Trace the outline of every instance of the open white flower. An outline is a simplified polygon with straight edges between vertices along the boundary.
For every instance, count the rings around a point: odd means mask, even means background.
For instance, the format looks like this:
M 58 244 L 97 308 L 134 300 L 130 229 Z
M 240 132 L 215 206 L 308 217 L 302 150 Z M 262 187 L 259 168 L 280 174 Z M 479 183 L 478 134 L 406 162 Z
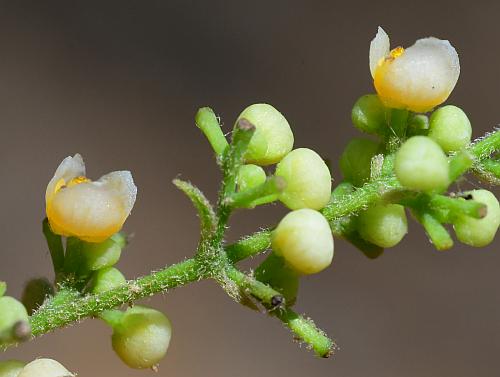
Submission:
M 98 180 L 93 182 L 85 176 L 85 166 L 81 156 L 77 154 L 73 157 L 68 157 L 63 160 L 57 169 L 54 176 L 48 184 L 46 192 L 46 212 L 52 230 L 57 234 L 65 236 L 73 236 L 89 242 L 102 242 L 120 230 L 131 211 L 136 200 L 137 188 L 129 171 L 117 171 L 104 175 Z
M 459 56 L 449 41 L 431 37 L 417 40 L 414 45 L 406 49 L 400 46 L 390 51 L 390 44 L 389 37 L 380 26 L 375 37 L 371 42 L 369 56 L 370 68 L 376 90 L 379 96 L 386 106 L 393 108 L 401 108 L 419 112 L 425 112 L 444 102 L 449 96 L 457 83 L 460 72 Z

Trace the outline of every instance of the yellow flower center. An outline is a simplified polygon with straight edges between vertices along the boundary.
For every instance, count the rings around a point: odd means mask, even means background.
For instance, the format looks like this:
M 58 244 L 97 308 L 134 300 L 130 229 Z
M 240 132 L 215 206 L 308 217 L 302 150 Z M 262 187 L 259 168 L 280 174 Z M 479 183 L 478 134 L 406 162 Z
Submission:
M 54 190 L 54 194 L 67 187 L 72 187 L 82 183 L 91 182 L 91 180 L 86 177 L 82 176 L 78 176 L 70 180 L 68 183 L 62 178 L 57 182 L 55 187 Z

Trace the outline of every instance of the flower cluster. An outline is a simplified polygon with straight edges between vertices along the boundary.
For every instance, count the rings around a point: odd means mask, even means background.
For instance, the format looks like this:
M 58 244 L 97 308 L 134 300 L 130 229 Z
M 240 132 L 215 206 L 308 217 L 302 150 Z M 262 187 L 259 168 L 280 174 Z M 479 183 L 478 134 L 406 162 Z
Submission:
M 270 104 L 254 104 L 243 110 L 237 119 L 229 143 L 212 109 L 202 107 L 195 116 L 195 123 L 209 140 L 222 171 L 223 178 L 216 208 L 193 184 L 178 180 L 173 181 L 194 203 L 201 221 L 200 242 L 195 257 L 133 281 L 128 281 L 116 266 L 127 243 L 122 228 L 135 203 L 137 191 L 130 171 L 110 172 L 94 182 L 87 177 L 81 155 L 64 158 L 46 189 L 46 218 L 43 229 L 54 265 L 55 282 L 40 278 L 28 281 L 21 301 L 5 295 L 6 285 L 0 281 L 0 344 L 12 344 L 29 338 L 31 334 L 38 335 L 69 323 L 66 317 L 76 319 L 98 316 L 112 328 L 111 346 L 125 364 L 135 369 L 155 368 L 168 352 L 173 329 L 168 318 L 157 309 L 136 305 L 120 311 L 119 306 L 183 284 L 207 278 L 215 279 L 236 300 L 248 306 L 260 305 L 279 319 L 320 356 L 327 357 L 332 353 L 333 342 L 309 320 L 292 311 L 291 307 L 296 303 L 301 276 L 318 273 L 331 265 L 334 254 L 334 236 L 349 241 L 370 258 L 378 257 L 385 249 L 396 246 L 408 232 L 407 209 L 421 224 L 438 250 L 450 249 L 453 241 L 445 225 L 451 224 L 459 241 L 479 248 L 492 242 L 500 225 L 500 205 L 494 194 L 484 189 L 457 192 L 449 189 L 469 169 L 495 185 L 500 183 L 499 132 L 471 145 L 472 125 L 464 111 L 453 105 L 440 106 L 450 95 L 458 80 L 460 69 L 458 55 L 449 42 L 433 38 L 421 39 L 407 49 L 398 47 L 391 50 L 388 35 L 380 27 L 369 51 L 370 69 L 377 94 L 367 94 L 357 100 L 352 110 L 353 126 L 375 138 L 355 138 L 346 145 L 338 165 L 344 179 L 332 189 L 331 171 L 319 154 L 308 148 L 294 148 L 294 135 L 286 117 Z M 238 209 L 249 209 L 278 201 L 290 210 L 273 229 L 263 230 L 228 247 L 223 241 L 231 212 Z M 0 377 L 69 377 L 73 375 L 55 360 L 38 359 L 28 364 L 11 360 L 0 363 Z M 272 250 L 253 273 L 245 274 L 236 267 L 237 261 L 267 250 Z M 55 318 L 62 308 L 70 314 L 63 319 Z M 70 312 L 80 305 L 85 308 L 77 313 Z

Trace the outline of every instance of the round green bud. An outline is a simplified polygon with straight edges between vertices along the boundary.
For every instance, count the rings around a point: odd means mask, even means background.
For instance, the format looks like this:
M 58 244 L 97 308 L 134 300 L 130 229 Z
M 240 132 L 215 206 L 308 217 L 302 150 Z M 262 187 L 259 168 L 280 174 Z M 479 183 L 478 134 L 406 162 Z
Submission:
M 0 361 L 0 377 L 18 377 L 18 376 L 20 372 L 24 367 L 26 363 L 16 360 L 7 360 L 5 361 Z
M 317 153 L 310 149 L 304 148 L 300 148 L 292 151 L 277 165 L 275 175 L 284 178 L 286 182 L 286 187 L 278 198 L 289 208 L 293 210 L 303 208 L 309 208 L 318 210 L 322 208 L 329 202 L 331 194 L 331 177 L 329 169 L 323 160 Z
M 422 136 L 415 136 L 408 139 L 400 148 L 396 154 L 394 167 L 397 178 L 402 185 L 409 189 L 425 191 L 429 191 L 437 189 L 444 189 L 449 183 L 449 168 L 447 158 L 440 146 L 434 141 L 428 137 Z
M 35 278 L 30 280 L 29 280 L 24 289 L 21 300 L 30 315 L 38 309 L 43 303 L 47 297 L 54 295 L 54 290 L 53 286 L 48 279 L 44 278 Z
M 383 135 L 387 133 L 388 126 L 387 125 L 386 114 L 387 110 L 376 94 L 371 94 L 360 97 L 355 103 L 351 113 L 352 121 L 355 127 L 364 132 L 371 134 Z
M 397 204 L 378 204 L 367 209 L 359 214 L 357 221 L 357 228 L 360 235 L 364 240 L 383 248 L 388 248 L 397 245 L 407 233 L 407 220 L 404 207 Z
M 123 245 L 121 237 L 115 238 L 113 236 L 108 239 L 99 243 L 82 242 L 82 253 L 85 259 L 87 269 L 93 271 L 112 266 L 118 262 L 120 258 Z
M 126 280 L 123 274 L 117 269 L 113 267 L 108 267 L 97 271 L 94 275 L 91 281 L 91 292 L 95 294 L 99 294 L 113 289 L 125 284 Z
M 482 247 L 490 244 L 493 240 L 500 224 L 500 208 L 499 203 L 494 194 L 487 190 L 480 189 L 464 193 L 466 195 L 470 194 L 473 200 L 485 204 L 487 207 L 487 213 L 484 218 L 478 219 L 466 216 L 461 216 L 456 219 L 453 224 L 455 232 L 459 241 L 465 244 L 476 247 Z
M 457 107 L 452 105 L 448 105 L 440 108 L 433 112 L 429 121 L 430 123 L 428 136 L 438 143 L 444 151 L 448 153 L 460 150 L 468 145 L 471 141 L 472 129 L 470 121 L 464 111 Z
M 282 294 L 285 299 L 285 303 L 287 306 L 291 306 L 295 303 L 299 286 L 299 278 L 297 274 L 294 270 L 287 266 L 284 259 L 274 253 L 270 253 L 268 257 L 259 265 L 255 271 L 255 278 L 260 281 L 272 287 Z
M 29 319 L 27 311 L 23 304 L 19 301 L 12 297 L 8 296 L 0 297 L 0 334 L 6 338 L 6 340 L 12 340 L 16 337 L 15 330 L 15 326 L 19 323 L 28 323 Z
M 17 377 L 71 377 L 76 376 L 68 371 L 63 365 L 56 361 L 51 359 L 37 359 L 27 364 L 21 371 Z
M 287 264 L 297 272 L 301 274 L 313 274 L 321 271 L 331 264 L 334 252 L 334 242 L 328 221 L 317 211 L 310 209 L 300 209 L 288 213 L 280 222 L 272 234 L 272 249 L 279 256 L 283 257 Z
M 249 144 L 245 157 L 247 162 L 259 165 L 270 165 L 278 162 L 288 153 L 293 149 L 294 138 L 289 124 L 285 117 L 276 109 L 272 106 L 267 104 L 253 104 L 245 109 L 239 116 L 237 120 L 245 119 L 255 126 L 256 130 Z
M 243 165 L 239 168 L 237 179 L 238 187 L 239 191 L 244 191 L 248 189 L 256 187 L 262 184 L 266 181 L 266 174 L 264 170 L 259 166 L 251 164 Z
M 114 350 L 124 363 L 133 368 L 138 369 L 151 368 L 158 364 L 165 355 L 169 345 L 172 331 L 170 322 L 164 314 L 154 309 L 141 306 L 135 306 L 126 311 L 118 324 L 114 326 L 112 338 L 112 346 Z
M 379 152 L 379 144 L 369 139 L 355 138 L 350 141 L 342 153 L 340 160 L 340 168 L 345 180 L 356 186 L 360 187 L 370 179 L 371 163 L 371 159 Z

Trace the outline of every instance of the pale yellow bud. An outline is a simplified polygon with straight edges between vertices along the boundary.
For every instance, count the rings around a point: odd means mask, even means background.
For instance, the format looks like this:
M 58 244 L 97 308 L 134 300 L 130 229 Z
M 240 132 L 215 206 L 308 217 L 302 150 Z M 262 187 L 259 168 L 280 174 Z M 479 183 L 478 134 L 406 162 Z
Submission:
M 417 112 L 425 112 L 444 102 L 449 96 L 457 83 L 460 72 L 459 56 L 453 46 L 446 40 L 441 40 L 433 37 L 417 40 L 414 45 L 406 49 L 400 47 L 390 50 L 389 38 L 383 29 L 379 27 L 376 37 L 372 41 L 370 47 L 370 69 L 378 95 L 387 107 L 408 109 Z
M 54 176 L 47 186 L 46 197 L 46 212 L 52 230 L 57 234 L 65 236 L 73 236 L 89 242 L 102 242 L 120 230 L 131 211 L 136 199 L 137 189 L 129 171 L 116 171 L 103 176 L 98 180 L 93 182 L 85 177 L 85 166 L 81 156 L 77 154 L 73 157 L 68 157 L 63 160 L 56 171 Z
M 42 358 L 33 361 L 27 364 L 21 371 L 18 377 L 71 377 L 76 376 L 68 371 L 65 367 L 55 360 Z
M 272 247 L 275 253 L 283 257 L 288 265 L 301 274 L 311 274 L 319 272 L 327 267 L 331 264 L 334 252 L 334 242 L 328 221 L 317 211 L 310 209 L 300 209 L 288 213 L 280 222 L 272 235 Z

